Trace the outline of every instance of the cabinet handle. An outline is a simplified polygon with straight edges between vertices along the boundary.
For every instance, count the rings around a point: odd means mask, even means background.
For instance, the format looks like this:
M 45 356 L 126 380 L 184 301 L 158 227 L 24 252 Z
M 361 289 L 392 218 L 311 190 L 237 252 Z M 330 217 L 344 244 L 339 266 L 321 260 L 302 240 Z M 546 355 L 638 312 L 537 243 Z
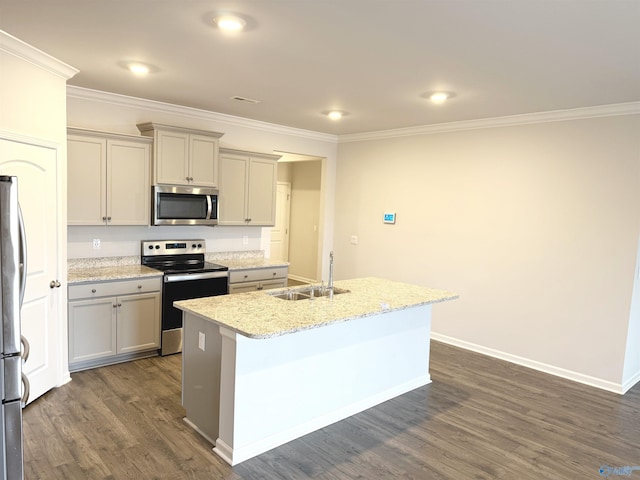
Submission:
M 56 280 L 52 280 L 49 285 L 51 289 L 55 288 L 59 288 L 61 285 L 61 283 L 60 282 Z

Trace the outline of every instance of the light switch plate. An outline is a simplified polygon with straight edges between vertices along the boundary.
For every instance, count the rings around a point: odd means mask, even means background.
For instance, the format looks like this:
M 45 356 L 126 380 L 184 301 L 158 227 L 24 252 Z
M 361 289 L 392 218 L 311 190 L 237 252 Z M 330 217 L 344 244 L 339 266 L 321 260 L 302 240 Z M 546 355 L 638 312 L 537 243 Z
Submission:
M 396 213 L 384 213 L 383 219 L 384 223 L 389 224 L 395 224 L 396 222 Z

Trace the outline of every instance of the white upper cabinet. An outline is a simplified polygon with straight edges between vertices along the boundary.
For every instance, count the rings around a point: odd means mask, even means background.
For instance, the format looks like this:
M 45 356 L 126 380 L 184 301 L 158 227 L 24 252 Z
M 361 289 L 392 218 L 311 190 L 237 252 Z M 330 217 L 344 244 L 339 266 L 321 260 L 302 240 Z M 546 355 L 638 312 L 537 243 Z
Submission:
M 153 184 L 188 185 L 218 187 L 218 156 L 219 138 L 223 135 L 222 133 L 191 129 L 154 123 L 137 124 L 142 135 L 154 138 L 153 159 Z
M 222 148 L 220 154 L 219 225 L 228 225 L 273 226 L 275 222 L 275 207 L 277 176 L 277 161 L 281 156 Z
M 69 128 L 68 133 L 68 175 L 67 224 L 72 225 L 148 225 L 150 208 L 150 166 L 151 138 L 120 135 Z

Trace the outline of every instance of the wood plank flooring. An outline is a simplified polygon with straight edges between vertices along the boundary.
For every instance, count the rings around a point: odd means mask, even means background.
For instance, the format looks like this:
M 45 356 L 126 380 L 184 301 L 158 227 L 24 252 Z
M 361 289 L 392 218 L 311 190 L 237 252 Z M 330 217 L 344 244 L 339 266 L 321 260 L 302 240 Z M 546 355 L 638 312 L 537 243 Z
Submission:
M 600 466 L 622 467 L 640 465 L 640 383 L 623 397 L 436 342 L 432 342 L 431 369 L 433 383 L 294 441 L 231 468 L 211 451 L 212 446 L 183 422 L 184 411 L 180 403 L 181 355 L 152 358 L 72 374 L 73 382 L 48 393 L 24 409 L 25 479 L 275 479 L 368 479 L 597 479 Z

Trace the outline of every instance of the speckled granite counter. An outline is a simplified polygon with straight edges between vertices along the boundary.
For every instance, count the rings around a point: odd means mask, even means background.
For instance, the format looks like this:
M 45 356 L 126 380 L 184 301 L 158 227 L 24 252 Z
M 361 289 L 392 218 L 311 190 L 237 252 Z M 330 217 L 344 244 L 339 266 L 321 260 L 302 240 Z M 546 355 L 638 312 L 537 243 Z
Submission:
M 277 260 L 273 260 L 265 258 L 245 258 L 243 259 L 227 259 L 217 260 L 216 263 L 226 266 L 231 270 L 244 270 L 262 268 L 289 266 L 289 263 Z
M 459 297 L 454 293 L 376 278 L 365 278 L 352 280 L 336 281 L 333 286 L 350 291 L 335 296 L 332 300 L 328 298 L 316 298 L 312 300 L 289 301 L 277 298 L 264 292 L 250 292 L 225 296 L 211 297 L 175 302 L 175 306 L 181 310 L 195 314 L 250 338 L 268 338 L 381 313 L 451 300 Z M 279 291 L 296 291 L 304 287 L 295 287 Z
M 131 278 L 146 277 L 155 277 L 164 275 L 161 271 L 144 266 L 138 265 L 103 266 L 97 267 L 89 267 L 68 269 L 67 281 L 69 285 L 85 282 L 108 281 L 119 280 Z
M 140 265 L 140 256 L 118 256 L 116 257 L 104 257 L 69 259 L 68 264 L 68 273 L 67 280 L 68 284 L 93 281 L 103 281 L 118 280 L 139 277 L 160 276 L 163 272 Z M 219 252 L 206 254 L 206 260 L 226 266 L 231 270 L 239 270 L 274 267 L 279 266 L 289 266 L 287 262 L 277 261 L 264 258 L 264 251 L 246 251 L 244 252 Z

